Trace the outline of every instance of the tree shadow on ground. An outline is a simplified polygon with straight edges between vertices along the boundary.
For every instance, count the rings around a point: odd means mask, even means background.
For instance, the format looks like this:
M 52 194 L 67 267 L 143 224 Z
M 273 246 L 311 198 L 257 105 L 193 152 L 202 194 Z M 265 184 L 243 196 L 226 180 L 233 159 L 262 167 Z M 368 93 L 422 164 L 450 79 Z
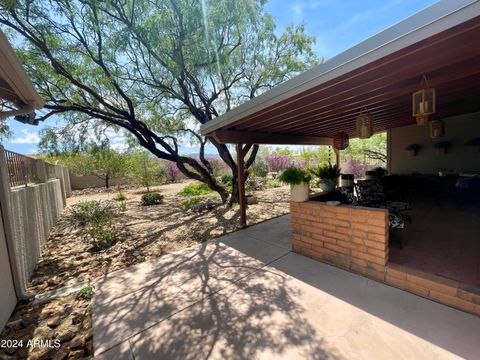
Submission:
M 138 358 L 185 359 L 201 359 L 220 358 L 251 359 L 263 356 L 274 358 L 282 357 L 289 358 L 295 356 L 314 359 L 337 358 L 335 349 L 329 348 L 320 334 L 311 326 L 306 310 L 302 304 L 308 297 L 308 290 L 294 285 L 290 276 L 264 267 L 264 263 L 217 241 L 212 241 L 196 248 L 169 255 L 150 263 L 146 263 L 106 277 L 97 283 L 97 293 L 94 298 L 93 315 L 96 352 L 99 353 L 127 340 Z M 120 346 L 111 351 L 120 351 L 124 357 L 129 348 Z

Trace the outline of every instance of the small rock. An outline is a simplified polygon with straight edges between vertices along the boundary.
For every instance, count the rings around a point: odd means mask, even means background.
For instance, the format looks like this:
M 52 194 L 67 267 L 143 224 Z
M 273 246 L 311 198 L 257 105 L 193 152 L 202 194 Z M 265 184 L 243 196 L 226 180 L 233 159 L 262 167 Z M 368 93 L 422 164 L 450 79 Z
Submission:
M 70 349 L 67 347 L 62 347 L 57 351 L 56 351 L 52 358 L 52 360 L 62 360 L 66 359 L 70 352 Z
M 12 321 L 6 324 L 6 327 L 10 328 L 14 330 L 19 330 L 21 327 L 22 323 L 22 319 L 17 319 L 19 320 Z
M 68 359 L 75 360 L 83 358 L 85 354 L 83 349 L 78 350 L 74 351 L 73 351 L 69 353 Z
M 70 342 L 69 345 L 71 349 L 75 350 L 81 348 L 83 345 L 83 340 L 79 336 L 75 336 Z
M 27 314 L 23 316 L 21 322 L 24 327 L 27 327 L 31 325 L 37 324 L 39 315 L 35 314 Z
M 58 326 L 61 322 L 61 318 L 60 316 L 57 316 L 50 318 L 47 323 L 47 324 L 50 328 L 54 328 Z
M 247 195 L 246 200 L 247 198 L 247 204 L 250 205 L 258 204 L 258 198 L 254 195 Z
M 56 337 L 61 343 L 63 343 L 70 340 L 75 336 L 75 332 L 70 329 L 67 329 L 57 334 Z
M 47 281 L 47 283 L 48 285 L 53 286 L 58 284 L 60 279 L 56 276 L 55 276 L 51 278 Z

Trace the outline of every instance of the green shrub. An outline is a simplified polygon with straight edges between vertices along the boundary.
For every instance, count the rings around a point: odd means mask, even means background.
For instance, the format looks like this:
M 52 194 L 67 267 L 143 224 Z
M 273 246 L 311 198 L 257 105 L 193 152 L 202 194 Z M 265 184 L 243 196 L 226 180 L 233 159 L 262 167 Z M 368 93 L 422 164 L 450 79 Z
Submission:
M 87 285 L 83 286 L 81 290 L 80 289 L 77 295 L 78 297 L 87 300 L 91 300 L 93 296 L 94 292 L 94 286 L 90 284 L 85 284 Z
M 120 192 L 116 194 L 113 198 L 113 200 L 118 201 L 123 201 L 127 200 L 127 196 L 124 193 Z
M 86 233 L 89 239 L 89 242 L 92 246 L 91 251 L 98 251 L 106 249 L 110 247 L 115 243 L 116 237 L 117 232 L 114 224 L 111 220 L 110 222 L 89 225 L 86 230 Z
M 266 177 L 268 174 L 269 169 L 266 161 L 265 158 L 261 157 L 262 156 L 257 156 L 252 166 L 254 174 L 259 177 Z
M 195 205 L 201 202 L 201 199 L 198 197 L 192 197 L 182 202 L 181 206 L 185 209 L 189 209 Z
M 311 168 L 309 170 L 311 174 L 318 178 L 320 183 L 328 183 L 335 182 L 336 180 L 340 175 L 340 169 L 330 163 L 327 163 L 327 164 Z
M 144 206 L 148 206 L 155 205 L 163 203 L 163 195 L 157 192 L 152 192 L 144 194 L 143 194 L 141 198 L 141 205 Z
M 118 205 L 118 209 L 123 212 L 125 212 L 127 209 L 127 205 L 126 201 L 121 201 Z
M 309 173 L 304 170 L 296 168 L 297 167 L 291 167 L 282 172 L 279 177 L 279 180 L 285 183 L 292 185 L 297 185 L 302 183 L 309 183 L 311 179 L 311 177 Z
M 187 197 L 190 196 L 208 195 L 209 194 L 215 193 L 215 191 L 211 189 L 205 184 L 201 183 L 202 184 L 191 184 L 184 187 L 178 194 L 178 195 Z
M 272 179 L 267 181 L 267 187 L 270 188 L 277 188 L 281 186 L 281 184 L 278 180 L 274 179 Z
M 63 220 L 65 224 L 69 226 L 80 227 L 84 227 L 89 225 L 96 224 L 104 223 L 110 221 L 113 217 L 114 213 L 112 208 L 109 203 L 102 203 L 96 200 L 91 201 L 86 201 L 73 205 L 70 214 L 66 215 Z
M 221 176 L 221 182 L 225 185 L 232 185 L 233 181 L 234 178 L 232 174 L 228 173 L 226 173 Z

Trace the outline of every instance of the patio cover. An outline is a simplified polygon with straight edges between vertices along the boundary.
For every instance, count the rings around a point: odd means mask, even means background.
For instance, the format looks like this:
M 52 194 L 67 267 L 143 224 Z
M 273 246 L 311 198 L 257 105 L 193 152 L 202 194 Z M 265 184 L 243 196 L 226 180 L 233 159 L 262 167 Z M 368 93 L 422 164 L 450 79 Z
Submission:
M 0 112 L 0 117 L 29 115 L 36 109 L 42 108 L 44 103 L 37 93 L 30 79 L 26 73 L 20 61 L 2 31 L 0 29 L 0 98 L 13 104 L 18 110 Z
M 305 144 L 330 145 L 332 137 L 339 131 L 346 131 L 351 138 L 356 137 L 355 118 L 364 106 L 374 115 L 374 131 L 379 132 L 416 123 L 411 113 L 411 94 L 420 88 L 422 75 L 426 74 L 430 86 L 436 88 L 437 98 L 437 116 L 444 117 L 480 110 L 480 0 L 446 0 L 437 3 L 400 22 L 327 61 L 297 76 L 205 124 L 201 128 L 202 135 L 210 136 L 222 143 L 273 144 Z

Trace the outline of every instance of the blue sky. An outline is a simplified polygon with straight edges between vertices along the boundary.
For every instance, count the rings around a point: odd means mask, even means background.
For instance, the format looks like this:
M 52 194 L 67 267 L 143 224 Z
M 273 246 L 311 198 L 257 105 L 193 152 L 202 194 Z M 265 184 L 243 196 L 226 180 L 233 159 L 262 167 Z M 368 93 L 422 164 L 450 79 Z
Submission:
M 316 51 L 318 55 L 328 59 L 403 19 L 436 2 L 435 0 L 303 0 L 269 0 L 266 5 L 266 10 L 275 17 L 279 33 L 290 23 L 305 23 L 307 33 L 316 37 Z M 12 138 L 3 141 L 6 148 L 17 152 L 29 154 L 37 152 L 38 132 L 43 126 L 55 126 L 55 119 L 51 119 L 36 127 L 22 124 L 13 120 L 9 120 L 10 126 L 14 134 Z M 185 153 L 196 153 L 196 148 L 185 146 L 180 150 Z M 117 137 L 115 141 L 119 145 L 122 140 Z M 214 153 L 213 148 L 206 152 Z

